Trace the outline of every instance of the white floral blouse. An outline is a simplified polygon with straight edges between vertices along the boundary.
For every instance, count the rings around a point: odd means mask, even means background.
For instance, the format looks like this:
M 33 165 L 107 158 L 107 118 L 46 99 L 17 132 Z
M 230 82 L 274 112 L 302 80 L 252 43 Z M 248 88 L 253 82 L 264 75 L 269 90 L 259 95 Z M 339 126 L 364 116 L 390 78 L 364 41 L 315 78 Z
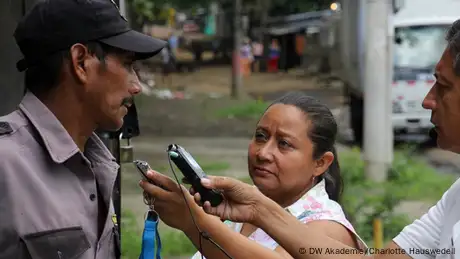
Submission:
M 307 223 L 316 220 L 328 220 L 337 222 L 341 224 L 354 234 L 360 246 L 360 248 L 366 250 L 367 246 L 363 240 L 358 235 L 351 224 L 346 218 L 341 206 L 336 202 L 330 199 L 325 188 L 325 180 L 322 180 L 311 189 L 303 196 L 293 204 L 285 209 L 302 222 Z M 247 237 L 261 245 L 273 250 L 278 246 L 277 242 L 262 230 L 259 228 Z M 243 224 L 229 221 L 223 222 L 236 232 L 240 232 Z M 191 259 L 202 259 L 201 255 L 198 251 Z

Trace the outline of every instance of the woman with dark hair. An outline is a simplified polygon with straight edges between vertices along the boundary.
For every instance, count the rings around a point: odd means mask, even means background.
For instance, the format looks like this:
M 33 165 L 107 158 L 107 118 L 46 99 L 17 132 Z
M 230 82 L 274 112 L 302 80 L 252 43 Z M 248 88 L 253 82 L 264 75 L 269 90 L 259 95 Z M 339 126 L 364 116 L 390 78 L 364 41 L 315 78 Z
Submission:
M 342 182 L 339 165 L 334 146 L 337 130 L 337 125 L 331 112 L 326 106 L 315 99 L 302 93 L 292 92 L 274 101 L 266 110 L 258 122 L 248 149 L 248 168 L 249 174 L 257 190 L 278 204 L 304 224 L 321 229 L 328 236 L 350 247 L 365 250 L 366 246 L 347 219 L 339 203 L 342 190 Z M 161 184 L 171 191 L 167 192 L 147 183 L 141 183 L 146 192 L 155 198 L 155 207 L 163 221 L 172 227 L 182 230 L 199 249 L 200 243 L 199 234 L 191 218 L 180 189 L 174 181 L 158 173 L 152 172 L 151 180 Z M 267 253 L 277 253 L 285 257 L 291 257 L 281 246 L 261 229 L 256 227 L 249 222 L 239 223 L 235 220 L 224 222 L 227 228 L 223 228 L 211 236 L 219 245 L 219 237 L 235 238 L 244 249 L 233 250 L 232 258 L 251 258 L 255 256 L 266 258 Z M 206 214 L 193 200 L 191 194 L 185 193 L 200 229 L 220 228 L 221 222 L 215 222 L 215 217 Z M 206 240 L 203 240 L 202 254 L 208 258 L 224 258 L 224 254 Z M 192 258 L 201 258 L 200 252 Z

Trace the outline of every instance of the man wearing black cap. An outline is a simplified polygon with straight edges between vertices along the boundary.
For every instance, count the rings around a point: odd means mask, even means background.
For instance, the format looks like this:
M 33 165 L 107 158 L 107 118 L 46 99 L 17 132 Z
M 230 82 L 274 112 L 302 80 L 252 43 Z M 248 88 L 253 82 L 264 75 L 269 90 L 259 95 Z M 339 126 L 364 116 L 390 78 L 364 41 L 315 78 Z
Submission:
M 112 0 L 40 0 L 19 23 L 14 35 L 24 58 L 17 63 L 18 71 L 25 71 L 26 93 L 17 110 L 0 118 L 0 258 L 42 258 L 47 259 L 58 258 L 107 259 L 119 257 L 120 251 L 117 235 L 117 224 L 112 201 L 112 192 L 118 166 L 110 153 L 98 137 L 93 133 L 96 128 L 107 130 L 118 130 L 123 124 L 123 119 L 134 95 L 140 92 L 139 81 L 133 69 L 133 62 L 154 56 L 165 46 L 164 42 L 132 30 Z

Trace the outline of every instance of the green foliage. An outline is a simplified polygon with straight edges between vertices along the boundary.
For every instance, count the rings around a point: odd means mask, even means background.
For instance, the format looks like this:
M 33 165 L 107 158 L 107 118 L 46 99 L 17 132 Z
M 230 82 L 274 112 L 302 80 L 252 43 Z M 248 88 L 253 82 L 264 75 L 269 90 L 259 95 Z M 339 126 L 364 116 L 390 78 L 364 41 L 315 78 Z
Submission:
M 399 215 L 395 213 L 394 209 L 402 200 L 419 200 L 433 202 L 439 199 L 455 180 L 455 178 L 449 175 L 441 175 L 432 168 L 412 154 L 409 150 L 395 151 L 393 166 L 389 173 L 388 181 L 384 183 L 376 183 L 365 179 L 364 168 L 364 162 L 358 149 L 355 149 L 350 152 L 341 153 L 339 157 L 344 185 L 345 186 L 342 201 L 342 205 L 349 219 L 355 227 L 358 233 L 367 241 L 372 241 L 373 225 L 374 219 L 378 217 L 382 220 L 385 238 L 391 238 L 397 235 L 401 231 L 403 227 L 410 223 L 408 218 L 404 215 Z
M 138 259 L 141 250 L 142 238 L 142 231 L 137 222 L 134 214 L 130 211 L 122 210 L 122 217 L 121 235 L 122 245 L 122 259 Z M 189 255 L 195 253 L 197 250 L 189 239 L 182 232 L 169 228 L 160 229 L 160 235 L 162 242 L 162 256 L 165 257 L 172 256 Z
M 169 256 L 177 256 L 190 255 L 194 254 L 197 250 L 193 244 L 183 232 L 172 229 L 170 229 L 161 233 L 160 234 L 163 245 L 162 250 L 162 257 Z
M 216 111 L 215 115 L 220 118 L 230 118 L 247 119 L 245 118 L 253 119 L 260 118 L 269 105 L 270 104 L 262 101 L 249 101 L 249 102 L 235 106 L 232 106 Z
M 156 6 L 155 7 L 155 2 L 150 0 L 132 0 L 128 3 L 130 3 L 130 7 L 136 15 L 136 23 L 141 24 L 145 21 L 150 21 L 154 19 L 155 17 L 154 10 Z
M 307 12 L 325 10 L 323 9 L 328 9 L 332 1 L 328 0 L 294 0 L 296 1 L 290 0 L 272 0 L 269 12 L 271 16 L 289 15 L 290 14 Z
M 198 6 L 203 7 L 207 7 L 213 0 L 191 0 L 187 1 L 179 0 L 127 0 L 134 13 L 137 17 L 136 22 L 141 23 L 144 21 L 152 21 L 153 19 L 166 18 L 161 10 L 165 11 L 169 7 L 175 8 L 179 10 L 185 10 L 193 8 Z
M 405 195 L 405 199 L 418 200 L 424 200 L 435 201 L 439 199 L 451 184 L 455 181 L 456 177 L 449 175 L 441 174 L 437 173 L 435 169 L 422 162 L 415 156 L 411 155 L 412 151 L 408 147 L 401 152 L 396 152 L 394 157 L 393 168 L 389 173 L 389 178 L 397 180 L 404 189 L 399 190 Z
M 178 10 L 195 10 L 197 7 L 206 8 L 213 2 L 219 2 L 224 9 L 229 11 L 231 10 L 233 1 L 229 0 L 190 0 L 186 1 L 182 0 L 128 0 L 129 5 L 136 17 L 136 22 L 141 24 L 145 21 L 151 21 L 155 19 L 160 19 L 165 18 L 162 11 L 166 8 L 172 7 Z M 328 8 L 331 2 L 332 1 L 326 0 L 263 0 L 261 1 L 270 1 L 269 7 L 270 13 L 274 16 L 285 15 L 295 13 L 322 10 Z M 254 0 L 243 0 L 243 6 L 252 6 L 255 4 L 257 5 L 261 2 Z
M 218 161 L 212 162 L 205 162 L 201 163 L 202 160 L 198 158 L 196 160 L 198 164 L 200 164 L 203 170 L 206 172 L 218 173 L 223 171 L 229 169 L 230 167 L 229 163 L 225 162 L 216 162 Z
M 141 250 L 142 239 L 141 236 L 141 231 L 137 224 L 135 215 L 130 211 L 122 210 L 121 231 L 121 253 L 123 259 L 131 259 L 138 258 Z

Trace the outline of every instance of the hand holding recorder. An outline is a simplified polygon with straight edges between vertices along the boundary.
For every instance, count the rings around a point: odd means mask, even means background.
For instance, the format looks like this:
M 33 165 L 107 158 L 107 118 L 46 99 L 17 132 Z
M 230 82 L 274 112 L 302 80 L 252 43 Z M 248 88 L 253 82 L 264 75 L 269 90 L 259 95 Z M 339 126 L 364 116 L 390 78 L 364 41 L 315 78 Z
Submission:
M 192 185 L 194 191 L 198 192 L 203 203 L 204 202 L 208 201 L 210 205 L 214 207 L 222 203 L 223 199 L 222 194 L 218 191 L 204 187 L 201 182 L 202 179 L 207 179 L 207 176 L 195 160 L 185 149 L 180 146 L 175 144 L 170 144 L 167 151 L 171 160 L 177 166 L 184 176 L 186 181 Z
M 147 162 L 139 160 L 134 161 L 134 162 L 142 178 L 140 185 L 144 190 L 144 196 L 147 201 L 151 198 L 153 208 L 158 214 L 163 222 L 169 226 L 184 231 L 195 227 L 191 217 L 183 217 L 192 211 L 195 214 L 200 211 L 204 212 L 194 201 L 193 197 L 188 192 L 185 187 L 180 185 L 174 180 L 167 176 L 157 172 L 151 169 Z

